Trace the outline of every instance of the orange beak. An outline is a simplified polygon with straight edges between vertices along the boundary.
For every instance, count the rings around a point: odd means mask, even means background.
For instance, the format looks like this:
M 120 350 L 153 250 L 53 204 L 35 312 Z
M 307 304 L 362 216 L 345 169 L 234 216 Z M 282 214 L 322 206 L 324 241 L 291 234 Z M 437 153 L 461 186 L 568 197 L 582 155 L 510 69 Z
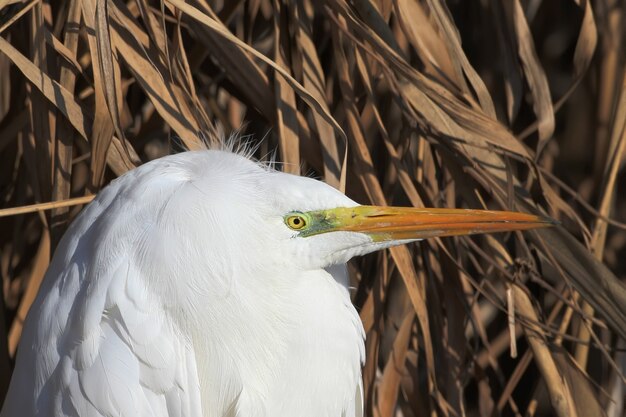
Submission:
M 313 211 L 305 213 L 312 221 L 310 227 L 300 233 L 303 237 L 335 231 L 346 231 L 362 233 L 371 236 L 373 241 L 410 240 L 449 236 L 522 230 L 549 227 L 558 223 L 546 217 L 516 212 L 462 209 L 418 208 L 367 206 L 357 206 L 346 208 L 337 208 L 325 210 Z

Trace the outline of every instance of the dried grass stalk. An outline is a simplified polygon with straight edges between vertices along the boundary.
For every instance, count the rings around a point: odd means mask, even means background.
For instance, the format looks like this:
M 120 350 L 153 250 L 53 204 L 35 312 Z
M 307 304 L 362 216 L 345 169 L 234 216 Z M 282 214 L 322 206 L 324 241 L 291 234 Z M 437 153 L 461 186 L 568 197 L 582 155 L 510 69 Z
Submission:
M 0 325 L 0 391 L 5 391 L 21 326 L 55 246 L 69 222 L 103 185 L 132 168 L 175 150 L 200 148 L 236 131 L 244 141 L 259 142 L 259 159 L 277 150 L 285 171 L 318 176 L 363 203 L 508 209 L 548 214 L 562 221 L 563 227 L 535 232 L 429 241 L 356 260 L 351 266 L 355 289 L 354 298 L 368 335 L 364 373 L 367 414 L 379 416 L 542 415 L 623 415 L 623 353 L 617 349 L 626 342 L 626 261 L 626 198 L 619 188 L 624 182 L 626 107 L 624 97 L 624 5 L 617 0 L 545 2 L 443 2 L 432 0 L 214 1 L 84 0 L 0 1 L 0 271 L 2 275 L 5 330 Z M 508 346 L 517 346 L 519 357 L 512 356 Z

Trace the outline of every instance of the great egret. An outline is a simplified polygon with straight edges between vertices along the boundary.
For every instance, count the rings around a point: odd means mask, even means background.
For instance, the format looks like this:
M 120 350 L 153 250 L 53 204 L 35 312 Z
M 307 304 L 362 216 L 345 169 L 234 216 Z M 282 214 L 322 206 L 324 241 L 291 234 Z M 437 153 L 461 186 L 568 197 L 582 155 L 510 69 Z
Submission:
M 355 256 L 428 237 L 535 228 L 551 224 L 546 218 L 520 213 L 470 210 L 401 208 L 361 206 L 323 182 L 274 171 L 235 153 L 214 150 L 182 153 L 148 163 L 111 182 L 73 223 L 60 244 L 25 323 L 11 385 L 1 415 L 5 417 L 68 416 L 341 417 L 362 416 L 361 366 L 364 359 L 364 333 L 359 317 L 350 301 L 345 263 Z

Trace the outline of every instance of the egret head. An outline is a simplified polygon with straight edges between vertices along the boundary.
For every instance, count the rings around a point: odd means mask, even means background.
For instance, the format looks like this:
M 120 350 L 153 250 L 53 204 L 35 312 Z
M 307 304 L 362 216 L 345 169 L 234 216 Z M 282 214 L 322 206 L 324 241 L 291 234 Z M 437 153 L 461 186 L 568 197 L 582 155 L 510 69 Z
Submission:
M 197 153 L 190 167 L 190 157 L 184 158 L 185 166 L 178 165 L 175 157 L 170 158 L 171 164 L 160 168 L 165 172 L 172 169 L 183 169 L 176 178 L 183 181 L 171 187 L 172 193 L 159 213 L 158 223 L 162 225 L 161 229 L 171 233 L 169 237 L 161 236 L 160 241 L 176 241 L 182 260 L 196 255 L 205 262 L 194 261 L 193 265 L 202 265 L 209 270 L 220 268 L 230 271 L 235 267 L 261 270 L 292 269 L 298 270 L 319 269 L 346 262 L 353 257 L 396 245 L 432 237 L 527 229 L 551 225 L 550 219 L 521 213 L 474 210 L 437 209 L 361 206 L 331 186 L 314 179 L 287 174 L 266 168 L 242 156 L 228 152 L 210 151 Z

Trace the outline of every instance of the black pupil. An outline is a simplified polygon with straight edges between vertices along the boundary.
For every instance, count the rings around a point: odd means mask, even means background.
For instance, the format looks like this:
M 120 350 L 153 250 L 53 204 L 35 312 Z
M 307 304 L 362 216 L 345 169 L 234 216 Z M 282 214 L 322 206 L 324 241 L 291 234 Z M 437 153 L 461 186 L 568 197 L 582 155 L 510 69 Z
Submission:
M 295 225 L 299 225 L 301 221 L 299 218 L 294 218 L 293 222 L 294 224 Z

